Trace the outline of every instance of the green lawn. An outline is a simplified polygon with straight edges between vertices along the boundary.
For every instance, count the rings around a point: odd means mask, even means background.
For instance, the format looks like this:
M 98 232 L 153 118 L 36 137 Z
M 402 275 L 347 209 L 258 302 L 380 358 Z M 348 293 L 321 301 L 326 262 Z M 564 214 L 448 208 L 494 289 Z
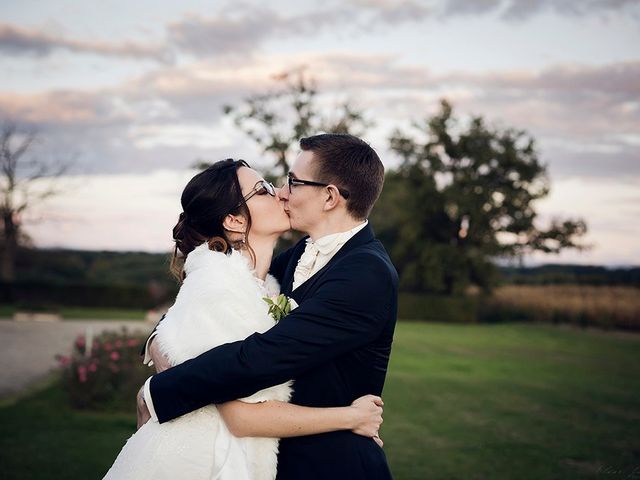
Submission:
M 385 422 L 381 436 L 396 480 L 421 479 L 561 479 L 584 478 L 630 479 L 640 478 L 640 335 L 583 331 L 570 328 L 524 324 L 477 325 L 450 325 L 427 323 L 399 323 L 385 394 Z M 0 462 L 3 479 L 51 479 L 100 478 L 135 427 L 133 415 L 74 412 L 65 406 L 61 390 L 54 385 L 17 403 L 0 407 Z
M 49 311 L 61 315 L 64 320 L 85 320 L 89 319 L 94 320 L 144 320 L 147 312 L 145 310 L 135 309 L 102 308 L 98 307 L 61 307 L 59 308 L 53 308 L 49 310 L 43 310 L 45 313 Z M 21 310 L 12 305 L 0 305 L 0 318 L 9 319 L 13 316 L 15 312 Z
M 383 438 L 390 463 L 397 479 L 518 479 L 623 478 L 637 467 L 640 474 L 640 336 L 588 332 L 561 327 L 520 324 L 486 325 L 456 325 L 405 323 L 399 325 L 385 392 L 386 411 Z
M 84 320 L 88 319 L 105 320 L 144 320 L 147 312 L 144 310 L 107 308 L 99 308 L 93 307 L 89 308 L 77 307 L 64 307 L 59 310 L 60 315 L 66 320 Z

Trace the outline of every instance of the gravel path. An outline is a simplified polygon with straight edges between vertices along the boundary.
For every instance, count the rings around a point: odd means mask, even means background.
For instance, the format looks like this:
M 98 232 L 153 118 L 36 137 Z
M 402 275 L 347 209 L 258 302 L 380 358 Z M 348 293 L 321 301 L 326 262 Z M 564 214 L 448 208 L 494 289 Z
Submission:
M 55 359 L 56 354 L 69 354 L 74 340 L 80 334 L 86 333 L 87 328 L 91 328 L 95 336 L 105 330 L 118 330 L 124 325 L 131 331 L 151 332 L 153 325 L 139 321 L 97 321 L 91 320 L 50 322 L 1 320 L 0 325 L 0 391 L 0 398 L 17 393 L 30 385 L 47 376 L 57 363 Z

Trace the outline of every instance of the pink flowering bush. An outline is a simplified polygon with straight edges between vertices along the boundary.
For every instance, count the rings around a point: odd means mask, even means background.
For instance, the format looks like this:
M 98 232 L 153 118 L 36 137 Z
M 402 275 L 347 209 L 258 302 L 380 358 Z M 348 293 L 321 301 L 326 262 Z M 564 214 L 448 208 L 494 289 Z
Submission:
M 154 371 L 143 365 L 139 353 L 146 337 L 130 333 L 124 329 L 119 332 L 105 332 L 94 338 L 89 346 L 84 335 L 77 336 L 71 356 L 58 356 L 57 360 L 62 371 L 62 379 L 63 385 L 68 394 L 70 402 L 76 408 L 88 409 L 129 410 L 135 409 L 135 395 L 144 382 Z

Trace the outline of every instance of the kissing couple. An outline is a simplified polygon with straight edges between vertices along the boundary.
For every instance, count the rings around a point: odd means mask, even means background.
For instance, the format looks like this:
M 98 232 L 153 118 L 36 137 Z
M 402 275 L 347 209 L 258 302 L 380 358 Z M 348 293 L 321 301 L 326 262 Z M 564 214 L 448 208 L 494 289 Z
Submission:
M 175 302 L 151 334 L 143 352 L 146 361 L 158 371 L 145 382 L 138 395 L 139 430 L 127 441 L 105 479 L 332 480 L 392 479 L 378 432 L 382 419 L 382 392 L 389 360 L 397 314 L 398 275 L 381 243 L 376 239 L 367 219 L 382 190 L 385 170 L 376 152 L 363 140 L 347 134 L 323 134 L 300 139 L 300 150 L 282 189 L 275 188 L 241 160 L 221 160 L 190 179 L 181 196 L 182 212 L 173 231 L 175 247 L 171 268 L 182 283 Z M 292 247 L 272 259 L 277 238 L 291 228 L 309 235 Z

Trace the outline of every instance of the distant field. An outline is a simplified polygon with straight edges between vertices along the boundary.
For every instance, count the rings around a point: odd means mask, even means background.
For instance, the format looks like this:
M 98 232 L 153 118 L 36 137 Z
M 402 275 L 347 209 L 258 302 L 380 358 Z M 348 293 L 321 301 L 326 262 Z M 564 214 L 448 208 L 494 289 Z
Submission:
M 452 323 L 495 323 L 524 322 L 560 323 L 581 326 L 593 326 L 605 329 L 620 329 L 640 331 L 640 288 L 623 286 L 553 285 L 508 285 L 497 288 L 490 296 L 475 294 L 453 296 L 442 296 L 402 292 L 400 296 L 400 318 Z
M 525 480 L 615 478 L 635 478 L 632 472 L 640 463 L 640 335 L 635 334 L 527 324 L 459 325 L 409 322 L 398 325 L 388 380 L 385 389 L 385 422 L 381 433 L 395 480 L 508 479 Z M 55 385 L 16 404 L 0 407 L 0 460 L 4 479 L 57 479 L 100 478 L 134 428 L 133 405 L 131 414 L 81 413 L 68 409 L 60 388 Z
M 522 319 L 554 323 L 568 323 L 585 326 L 589 325 L 607 328 L 616 328 L 640 330 L 640 288 L 621 286 L 554 285 L 529 286 L 525 285 L 509 285 L 497 289 L 493 298 L 488 301 L 489 312 L 493 311 L 506 321 Z

